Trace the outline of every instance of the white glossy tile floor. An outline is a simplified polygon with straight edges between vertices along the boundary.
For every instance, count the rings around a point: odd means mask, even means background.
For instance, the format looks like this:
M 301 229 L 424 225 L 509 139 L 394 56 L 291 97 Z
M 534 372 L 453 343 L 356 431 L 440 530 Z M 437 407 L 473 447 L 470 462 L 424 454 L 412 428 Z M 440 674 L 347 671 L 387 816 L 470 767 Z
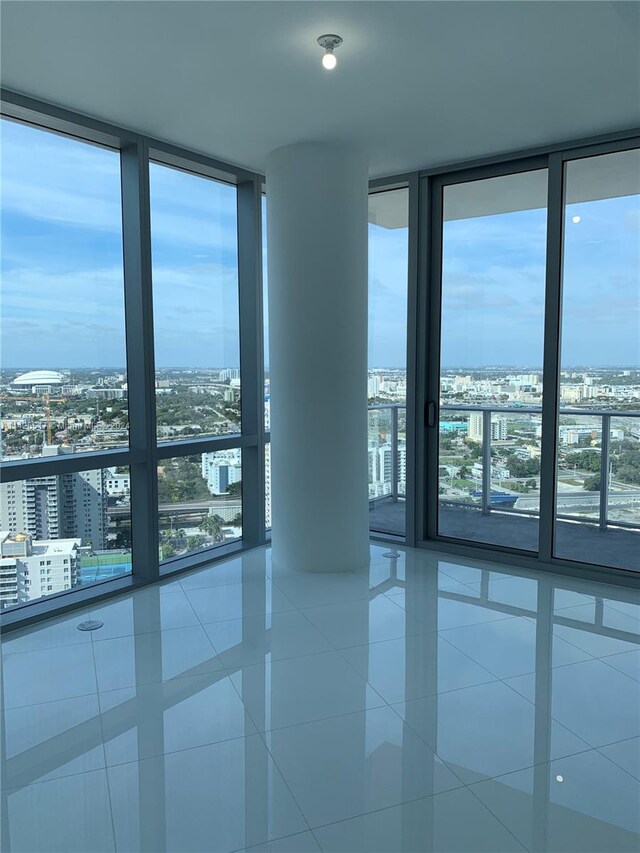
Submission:
M 262 549 L 9 636 L 2 642 L 2 850 L 44 853 L 270 851 L 274 853 L 386 853 L 536 851 L 615 853 L 640 849 L 640 595 L 632 591 L 414 550 L 372 545 L 369 571 L 321 576 L 272 571 L 269 549 Z M 86 617 L 100 618 L 104 627 L 89 635 L 76 629 Z

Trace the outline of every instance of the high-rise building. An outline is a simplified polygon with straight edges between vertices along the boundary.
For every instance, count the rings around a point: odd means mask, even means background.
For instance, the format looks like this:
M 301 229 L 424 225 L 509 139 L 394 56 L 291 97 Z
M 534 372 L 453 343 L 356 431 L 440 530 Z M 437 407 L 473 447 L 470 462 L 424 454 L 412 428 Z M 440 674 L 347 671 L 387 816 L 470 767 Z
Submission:
M 61 475 L 62 494 L 61 531 L 64 537 L 80 538 L 84 546 L 90 545 L 94 550 L 103 550 L 107 544 L 107 491 L 106 487 L 107 471 L 103 469 L 97 469 L 70 474 Z
M 265 445 L 265 526 L 269 529 L 272 524 L 271 491 L 271 446 L 270 442 Z
M 371 398 L 378 396 L 380 389 L 380 378 L 374 374 L 373 376 L 369 376 L 367 386 L 368 397 Z
M 369 488 L 369 497 L 373 498 L 393 493 L 393 472 L 392 467 L 393 451 L 391 443 L 386 443 L 382 445 L 370 444 L 368 450 Z M 404 494 L 406 478 L 406 445 L 405 441 L 399 441 L 397 451 L 397 494 Z
M 60 533 L 60 489 L 59 478 L 55 476 L 42 477 L 0 484 L 0 527 L 14 533 L 26 533 L 37 539 L 56 539 Z
M 59 538 L 80 538 L 83 544 L 101 550 L 107 547 L 107 471 L 102 469 L 69 473 L 0 484 L 0 528 L 16 534 L 24 533 L 36 540 L 55 540 Z M 56 455 L 60 448 L 45 448 L 45 455 Z
M 224 381 L 236 379 L 240 379 L 240 371 L 237 367 L 232 369 L 224 369 L 219 372 L 219 377 L 220 381 Z
M 468 424 L 468 439 L 478 442 L 482 442 L 483 438 L 483 412 L 474 412 L 469 415 Z M 491 420 L 491 441 L 502 441 L 507 439 L 507 419 L 499 417 Z

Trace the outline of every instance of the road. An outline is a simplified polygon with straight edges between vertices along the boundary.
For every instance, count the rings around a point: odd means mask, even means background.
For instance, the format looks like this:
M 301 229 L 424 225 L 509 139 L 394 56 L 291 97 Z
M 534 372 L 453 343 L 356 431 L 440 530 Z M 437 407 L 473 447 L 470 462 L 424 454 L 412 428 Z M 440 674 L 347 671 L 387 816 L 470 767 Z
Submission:
M 160 514 L 176 514 L 193 512 L 194 513 L 207 511 L 211 508 L 231 508 L 241 512 L 242 508 L 241 498 L 235 497 L 230 499 L 216 498 L 209 500 L 205 500 L 175 503 L 168 503 L 160 504 L 158 508 Z M 108 512 L 109 516 L 114 517 L 119 517 L 130 514 L 130 505 L 109 507 Z

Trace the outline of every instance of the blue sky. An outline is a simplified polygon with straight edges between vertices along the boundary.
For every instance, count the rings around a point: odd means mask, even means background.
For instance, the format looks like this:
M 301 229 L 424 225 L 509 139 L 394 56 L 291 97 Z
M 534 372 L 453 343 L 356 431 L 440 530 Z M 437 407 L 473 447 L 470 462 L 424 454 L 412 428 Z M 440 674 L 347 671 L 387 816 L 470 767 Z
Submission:
M 2 120 L 2 340 L 0 354 L 3 367 L 90 367 L 125 366 L 119 166 L 117 153 Z M 235 191 L 230 187 L 159 166 L 152 166 L 151 182 L 156 363 L 158 367 L 215 367 L 238 365 Z M 445 223 L 443 318 L 443 366 L 519 365 L 541 365 L 545 227 L 545 211 L 535 210 Z M 566 210 L 563 346 L 563 365 L 632 365 L 640 363 L 640 198 L 634 196 L 573 206 Z M 369 366 L 405 367 L 407 229 L 390 230 L 370 225 Z M 577 226 L 569 221 L 577 212 L 582 218 Z
M 443 289 L 442 362 L 444 366 L 542 365 L 545 279 L 546 209 L 534 209 L 471 219 L 445 222 L 443 245 Z M 640 199 L 639 195 L 567 205 L 565 212 L 561 364 L 567 366 L 640 366 Z

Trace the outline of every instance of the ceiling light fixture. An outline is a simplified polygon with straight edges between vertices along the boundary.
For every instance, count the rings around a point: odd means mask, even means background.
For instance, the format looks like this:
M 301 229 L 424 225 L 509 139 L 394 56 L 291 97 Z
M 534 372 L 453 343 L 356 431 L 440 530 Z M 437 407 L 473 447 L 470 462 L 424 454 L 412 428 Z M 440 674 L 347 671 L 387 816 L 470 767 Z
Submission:
M 334 52 L 335 48 L 342 44 L 343 40 L 340 36 L 333 34 L 323 34 L 317 40 L 319 45 L 325 51 L 322 57 L 322 65 L 327 70 L 331 70 L 335 68 L 337 63 L 337 59 Z

